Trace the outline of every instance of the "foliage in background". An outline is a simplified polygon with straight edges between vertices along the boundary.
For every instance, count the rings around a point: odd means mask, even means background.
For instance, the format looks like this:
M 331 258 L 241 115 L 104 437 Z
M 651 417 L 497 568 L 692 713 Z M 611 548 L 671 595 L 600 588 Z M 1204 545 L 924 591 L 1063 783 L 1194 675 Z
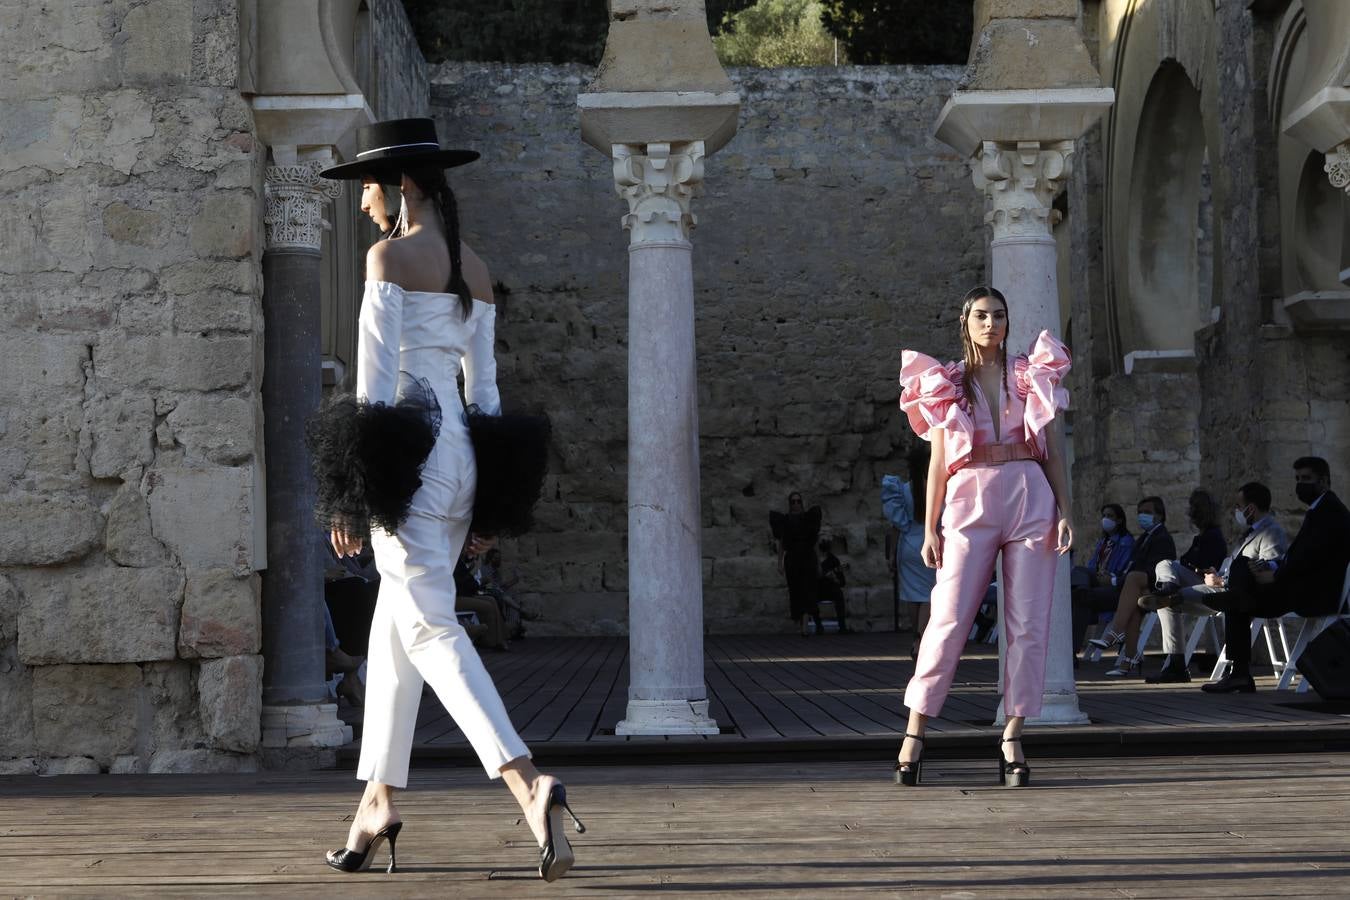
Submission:
M 973 15 L 971 0 L 822 0 L 824 26 L 831 35 L 839 39 L 852 62 L 865 65 L 888 64 L 964 64 L 967 60 L 972 37 Z
M 404 5 L 424 55 L 431 63 L 446 60 L 512 62 L 516 63 L 537 62 L 597 64 L 602 56 L 608 25 L 607 0 L 404 0 Z M 727 16 L 753 4 L 755 0 L 705 0 L 710 32 Z
M 771 67 L 832 65 L 835 61 L 835 40 L 826 32 L 821 19 L 822 7 L 819 0 L 759 0 L 755 4 L 725 17 L 720 31 L 712 38 L 718 55 L 723 65 Z

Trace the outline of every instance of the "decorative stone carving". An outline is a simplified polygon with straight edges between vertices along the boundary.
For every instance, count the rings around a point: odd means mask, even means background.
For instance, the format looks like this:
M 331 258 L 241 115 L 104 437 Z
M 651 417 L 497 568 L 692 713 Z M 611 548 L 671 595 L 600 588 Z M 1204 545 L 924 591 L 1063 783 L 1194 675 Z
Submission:
M 293 164 L 267 166 L 265 180 L 266 209 L 264 217 L 267 250 L 303 250 L 318 253 L 321 247 L 322 231 L 331 226 L 323 217 L 323 205 L 341 195 L 342 183 L 320 178 L 321 164 L 312 160 Z
M 703 179 L 704 141 L 693 141 L 684 143 L 649 143 L 644 146 L 619 144 L 613 146 L 613 168 L 617 191 L 628 203 L 630 212 L 620 220 L 630 233 L 630 244 L 667 243 L 688 244 L 690 232 L 698 221 L 690 209 L 693 196 L 700 190 Z
M 1343 142 L 1326 154 L 1327 161 L 1323 170 L 1328 174 L 1333 187 L 1344 190 L 1350 195 L 1350 140 Z
M 1061 214 L 1052 208 L 1053 198 L 1069 176 L 1074 145 L 1072 141 L 1041 142 L 1021 140 L 1014 145 L 985 140 L 972 168 L 975 186 L 991 198 L 993 209 L 986 214 L 985 221 L 993 226 L 994 240 L 1019 236 L 1048 235 Z

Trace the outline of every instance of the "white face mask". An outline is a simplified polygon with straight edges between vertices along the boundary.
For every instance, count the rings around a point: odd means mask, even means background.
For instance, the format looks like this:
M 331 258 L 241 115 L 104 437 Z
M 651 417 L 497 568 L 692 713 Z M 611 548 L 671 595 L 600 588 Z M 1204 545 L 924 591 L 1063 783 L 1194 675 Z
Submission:
M 1234 516 L 1236 521 L 1239 526 L 1246 527 L 1248 524 L 1247 518 L 1242 509 L 1238 509 L 1234 511 Z
M 1115 519 L 1104 517 L 1101 520 L 1101 526 L 1104 533 L 1109 534 L 1114 533 L 1117 527 Z

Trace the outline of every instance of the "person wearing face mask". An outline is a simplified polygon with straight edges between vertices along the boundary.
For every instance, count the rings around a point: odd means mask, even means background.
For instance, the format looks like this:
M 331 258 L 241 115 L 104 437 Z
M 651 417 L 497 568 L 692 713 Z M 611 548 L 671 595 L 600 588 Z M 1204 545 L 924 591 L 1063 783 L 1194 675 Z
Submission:
M 1080 636 L 1096 615 L 1102 612 L 1114 611 L 1116 615 L 1101 637 L 1092 639 L 1088 644 L 1103 650 L 1119 648 L 1123 651 L 1126 643 L 1128 616 L 1120 616 L 1120 610 L 1127 602 L 1131 608 L 1137 607 L 1138 598 L 1145 593 L 1159 562 L 1177 557 L 1175 542 L 1165 525 L 1165 505 L 1161 497 L 1152 496 L 1142 499 L 1137 505 L 1136 520 L 1141 533 L 1136 539 L 1125 577 L 1117 585 L 1075 590 L 1072 595 L 1073 633 Z M 1137 667 L 1126 657 L 1122 657 L 1113 671 L 1116 675 L 1132 674 Z
M 1309 456 L 1294 461 L 1296 497 L 1309 508 L 1298 532 L 1282 558 L 1272 561 L 1245 560 L 1245 564 L 1231 567 L 1225 590 L 1203 598 L 1208 607 L 1225 614 L 1226 653 L 1232 664 L 1230 673 L 1219 681 L 1201 686 L 1209 693 L 1255 692 L 1251 669 L 1250 627 L 1252 618 L 1272 618 L 1292 612 L 1307 618 L 1335 613 L 1339 605 L 1341 588 L 1350 559 L 1350 511 L 1330 489 L 1330 467 L 1324 458 Z
M 1248 482 L 1237 491 L 1234 518 L 1241 532 L 1232 554 L 1224 559 L 1217 570 L 1198 570 L 1187 567 L 1179 560 L 1160 563 L 1157 568 L 1154 592 L 1141 597 L 1138 603 L 1141 610 L 1157 610 L 1163 636 L 1164 664 L 1158 673 L 1145 679 L 1149 683 L 1167 683 L 1188 682 L 1190 678 L 1183 650 L 1181 615 L 1211 616 L 1215 613 L 1204 603 L 1205 597 L 1225 590 L 1232 565 L 1236 560 L 1276 561 L 1285 555 L 1288 544 L 1287 534 L 1271 513 L 1271 491 L 1259 482 Z
M 1128 530 L 1125 512 L 1119 504 L 1107 503 L 1102 506 L 1100 524 L 1102 531 L 1084 565 L 1074 567 L 1071 577 L 1073 587 L 1091 588 L 1117 585 L 1122 581 L 1128 571 L 1134 547 L 1134 537 Z

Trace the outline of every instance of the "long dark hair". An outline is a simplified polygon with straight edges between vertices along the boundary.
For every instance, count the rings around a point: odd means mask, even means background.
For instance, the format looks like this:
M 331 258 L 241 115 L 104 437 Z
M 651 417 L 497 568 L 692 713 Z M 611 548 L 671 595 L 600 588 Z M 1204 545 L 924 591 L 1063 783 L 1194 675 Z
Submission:
M 991 286 L 983 285 L 971 289 L 963 299 L 960 317 L 961 340 L 965 365 L 962 377 L 962 386 L 968 403 L 973 403 L 974 370 L 978 363 L 975 346 L 969 335 L 968 324 L 968 316 L 974 303 L 981 299 L 994 299 L 1001 303 L 1007 316 L 1007 330 L 998 350 L 998 359 L 1002 372 L 1002 383 L 1004 395 L 1008 395 L 1007 368 L 1007 337 L 1011 330 L 1010 314 L 1007 300 L 1001 292 Z M 991 410 L 992 415 L 998 414 Z
M 1109 512 L 1114 516 L 1117 523 L 1116 529 L 1116 533 L 1123 535 L 1129 535 L 1125 513 L 1123 507 L 1116 503 L 1105 503 L 1101 508 L 1101 512 L 1105 513 Z
M 1206 530 L 1217 525 L 1219 505 L 1215 499 L 1208 491 L 1201 489 L 1194 489 L 1189 497 L 1188 510 L 1197 528 L 1202 531 Z
M 914 517 L 915 522 L 923 523 L 926 507 L 926 493 L 929 463 L 931 458 L 931 446 L 926 442 L 921 442 L 907 453 L 907 460 L 910 471 L 910 480 L 913 497 Z
M 447 292 L 458 295 L 463 316 L 467 320 L 472 310 L 472 294 L 463 275 L 461 246 L 456 198 L 447 181 L 443 169 L 436 167 L 425 167 L 409 170 L 404 173 L 435 205 L 440 216 L 451 264 L 451 271 L 446 287 Z

